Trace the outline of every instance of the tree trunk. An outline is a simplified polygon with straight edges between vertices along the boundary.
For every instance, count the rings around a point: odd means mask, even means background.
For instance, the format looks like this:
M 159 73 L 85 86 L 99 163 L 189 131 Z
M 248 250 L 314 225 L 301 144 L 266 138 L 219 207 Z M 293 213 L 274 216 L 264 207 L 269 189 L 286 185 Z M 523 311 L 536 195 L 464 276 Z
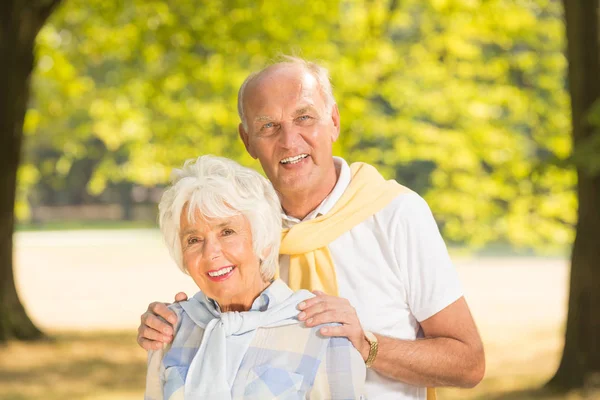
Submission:
M 579 208 L 575 242 L 572 250 L 570 292 L 564 350 L 560 366 L 548 386 L 561 390 L 590 387 L 600 385 L 600 175 L 592 171 L 575 158 L 577 167 Z M 600 135 L 600 127 L 595 127 L 587 121 L 593 103 L 600 100 L 600 38 L 598 34 L 600 5 L 599 0 L 563 0 L 565 10 L 567 39 L 567 53 L 569 64 L 568 78 L 571 97 L 573 140 L 575 157 L 581 147 L 590 146 L 592 135 Z
M 30 79 L 34 63 L 34 49 L 35 39 L 39 31 L 60 0 L 40 0 L 36 1 L 4 0 L 0 4 L 0 68 L 0 344 L 12 338 L 27 340 L 40 338 L 44 336 L 30 320 L 20 301 L 15 287 L 12 261 L 13 247 L 14 210 L 16 187 L 16 177 L 20 159 L 23 135 L 23 125 L 28 99 Z
M 133 221 L 134 217 L 133 212 L 133 208 L 134 204 L 131 195 L 132 187 L 133 185 L 129 182 L 125 181 L 117 184 L 117 187 L 119 194 L 120 203 L 122 211 L 121 218 L 123 220 L 129 221 Z

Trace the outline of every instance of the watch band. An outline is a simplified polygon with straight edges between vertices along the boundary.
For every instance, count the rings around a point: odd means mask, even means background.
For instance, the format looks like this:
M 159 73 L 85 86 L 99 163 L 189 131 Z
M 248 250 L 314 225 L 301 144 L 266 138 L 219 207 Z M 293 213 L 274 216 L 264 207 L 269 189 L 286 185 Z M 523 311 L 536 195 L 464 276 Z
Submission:
M 376 337 L 373 333 L 369 331 L 365 331 L 364 333 L 366 339 L 370 346 L 369 354 L 366 361 L 365 362 L 366 368 L 370 368 L 374 362 L 378 352 L 378 341 Z

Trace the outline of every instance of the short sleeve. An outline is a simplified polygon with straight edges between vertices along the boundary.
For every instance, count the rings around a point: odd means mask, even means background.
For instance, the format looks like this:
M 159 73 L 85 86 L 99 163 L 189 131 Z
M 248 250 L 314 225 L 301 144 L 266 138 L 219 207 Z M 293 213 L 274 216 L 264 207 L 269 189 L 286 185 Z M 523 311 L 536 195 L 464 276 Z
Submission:
M 459 279 L 431 211 L 424 199 L 416 193 L 412 192 L 400 195 L 392 204 L 391 217 L 392 246 L 402 278 L 406 285 L 408 303 L 412 313 L 419 322 L 427 319 L 459 299 L 463 294 Z

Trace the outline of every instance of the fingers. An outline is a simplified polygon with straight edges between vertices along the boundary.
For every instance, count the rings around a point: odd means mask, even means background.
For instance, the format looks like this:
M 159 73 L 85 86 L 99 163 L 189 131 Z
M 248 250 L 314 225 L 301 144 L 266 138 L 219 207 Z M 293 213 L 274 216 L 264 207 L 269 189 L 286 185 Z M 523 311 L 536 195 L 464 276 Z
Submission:
M 302 302 L 298 304 L 298 309 L 304 310 L 315 305 L 323 303 L 331 306 L 338 307 L 344 306 L 346 305 L 351 306 L 347 299 L 334 296 L 330 296 L 318 291 L 314 291 L 315 294 L 320 293 L 315 297 L 313 297 Z
M 317 302 L 319 303 L 314 303 L 306 306 L 302 306 L 303 311 L 297 316 L 301 320 L 305 320 L 309 318 L 311 318 L 315 315 L 326 311 L 328 308 L 327 304 L 322 302 Z
M 303 310 L 298 314 L 298 319 L 305 322 L 305 326 L 310 327 L 334 323 L 340 323 L 341 325 L 330 325 L 321 327 L 319 331 L 323 336 L 332 337 L 347 337 L 357 350 L 359 351 L 365 360 L 365 346 L 366 340 L 364 337 L 364 332 L 354 308 L 347 299 L 327 295 L 320 291 L 312 291 L 317 296 L 299 303 L 298 309 Z M 366 353 L 368 357 L 368 347 Z
M 141 315 L 141 323 L 138 329 L 137 343 L 146 350 L 156 349 L 160 349 L 164 343 L 168 343 L 172 342 L 174 330 L 170 323 L 175 324 L 177 319 L 176 315 L 173 311 L 169 310 L 166 304 L 157 302 L 149 304 L 147 311 Z
M 347 325 L 340 326 L 330 326 L 322 327 L 319 331 L 323 336 L 330 337 L 345 337 L 349 339 L 352 344 L 359 352 L 365 361 L 368 358 L 370 347 L 364 336 L 364 332 L 362 328 L 358 328 L 355 326 L 351 327 Z
M 161 317 L 150 312 L 147 312 L 141 315 L 141 323 L 140 327 L 147 327 L 151 329 L 166 335 L 173 335 L 173 328 L 171 324 L 167 322 Z
M 173 328 L 170 324 L 166 322 L 161 318 L 157 316 L 147 313 L 142 315 L 140 328 L 139 330 L 140 334 L 145 327 L 150 331 L 155 331 L 158 335 L 171 336 L 173 335 Z M 144 335 L 144 337 L 151 339 L 161 339 Z
M 161 348 L 162 348 L 163 344 L 162 342 L 148 340 L 143 338 L 138 335 L 137 340 L 138 344 L 144 349 L 147 350 L 157 350 Z
M 176 294 L 175 298 L 175 302 L 178 302 L 185 301 L 189 298 L 187 296 L 184 292 L 180 292 Z
M 353 330 L 344 325 L 340 325 L 342 326 L 327 326 L 320 329 L 319 331 L 323 336 L 327 336 L 331 337 L 335 336 L 342 337 L 347 337 L 353 334 Z
M 163 343 L 168 343 L 172 341 L 173 337 L 170 335 L 163 334 L 157 330 L 146 325 L 142 322 L 138 329 L 137 341 L 139 345 L 143 348 L 147 350 L 156 349 L 160 349 L 163 345 Z M 172 328 L 170 328 L 172 332 Z
M 357 318 L 355 310 L 346 299 L 330 296 L 326 296 L 322 297 L 318 297 L 306 300 L 298 305 L 299 309 L 303 310 L 298 316 L 299 320 L 308 322 L 309 319 L 313 319 L 317 316 L 321 315 L 321 318 L 328 318 L 328 320 L 324 320 L 317 323 L 312 323 L 313 326 L 319 323 L 326 323 L 333 322 L 348 323 Z M 330 321 L 329 318 L 335 318 Z
M 362 349 L 362 342 L 364 335 L 362 328 L 358 325 L 339 325 L 333 326 L 329 326 L 320 327 L 319 332 L 320 334 L 327 337 L 344 337 L 348 338 L 355 348 L 360 352 Z
M 298 316 L 299 320 L 304 321 L 307 327 L 311 327 L 334 323 L 342 324 L 333 326 L 330 325 L 321 327 L 319 331 L 323 336 L 332 337 L 346 337 L 359 350 L 364 359 L 365 345 L 364 332 L 361 325 L 355 310 L 347 299 L 327 295 L 319 291 L 314 291 L 315 297 L 311 298 L 299 303 L 298 307 L 301 311 Z M 368 348 L 366 353 L 368 357 Z
M 157 316 L 161 317 L 165 320 L 172 324 L 175 324 L 177 320 L 176 314 L 167 307 L 167 304 L 163 303 L 155 302 L 149 305 L 147 312 L 142 315 L 142 322 L 144 322 L 144 315 Z M 163 327 L 161 326 L 158 330 L 162 330 Z
M 328 310 L 312 315 L 314 316 L 308 315 L 305 318 L 305 324 L 307 327 L 311 327 L 324 324 L 335 323 L 339 323 L 347 325 L 358 325 L 358 319 L 350 313 L 348 312 L 337 310 Z

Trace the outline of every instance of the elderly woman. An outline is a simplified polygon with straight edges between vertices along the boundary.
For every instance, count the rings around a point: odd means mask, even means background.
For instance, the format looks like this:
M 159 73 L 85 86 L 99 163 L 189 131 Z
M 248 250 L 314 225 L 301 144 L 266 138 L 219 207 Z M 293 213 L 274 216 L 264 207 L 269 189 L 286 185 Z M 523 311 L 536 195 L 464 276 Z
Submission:
M 259 174 L 228 159 L 203 155 L 196 160 L 186 162 L 182 170 L 175 170 L 173 184 L 164 194 L 159 205 L 159 222 L 162 233 L 172 256 L 181 270 L 190 275 L 200 290 L 193 298 L 170 306 L 178 316 L 173 343 L 149 354 L 146 399 L 322 399 L 350 399 L 362 397 L 365 374 L 365 365 L 361 356 L 346 338 L 327 338 L 319 335 L 319 327 L 306 328 L 297 321 L 298 304 L 311 297 L 311 293 L 303 290 L 294 293 L 283 281 L 274 278 L 278 265 L 278 254 L 281 231 L 281 208 L 277 195 L 269 182 Z

